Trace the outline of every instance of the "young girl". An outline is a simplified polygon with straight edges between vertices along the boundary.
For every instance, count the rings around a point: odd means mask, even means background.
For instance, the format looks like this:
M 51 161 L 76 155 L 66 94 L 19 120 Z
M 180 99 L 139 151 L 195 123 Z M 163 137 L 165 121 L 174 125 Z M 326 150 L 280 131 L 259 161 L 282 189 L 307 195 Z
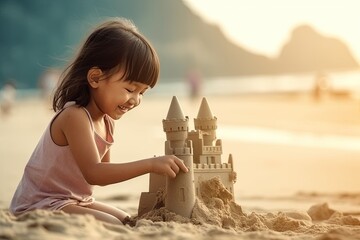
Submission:
M 151 172 L 162 174 L 173 177 L 180 171 L 189 171 L 181 160 L 174 156 L 168 155 L 121 164 L 117 163 L 110 163 L 110 148 L 113 143 L 114 121 L 119 119 L 125 114 L 140 104 L 143 94 L 149 89 L 155 86 L 159 73 L 159 61 L 156 53 L 148 41 L 136 29 L 130 21 L 123 19 L 113 19 L 104 23 L 94 30 L 86 40 L 77 56 L 67 69 L 62 76 L 62 80 L 55 93 L 53 101 L 53 108 L 56 114 L 45 131 L 25 168 L 24 174 L 12 199 L 10 210 L 16 215 L 35 209 L 62 210 L 67 213 L 84 214 L 90 214 L 103 221 L 113 223 L 122 223 L 128 218 L 128 214 L 114 207 L 96 201 L 92 196 L 92 185 L 106 185 L 121 182 Z

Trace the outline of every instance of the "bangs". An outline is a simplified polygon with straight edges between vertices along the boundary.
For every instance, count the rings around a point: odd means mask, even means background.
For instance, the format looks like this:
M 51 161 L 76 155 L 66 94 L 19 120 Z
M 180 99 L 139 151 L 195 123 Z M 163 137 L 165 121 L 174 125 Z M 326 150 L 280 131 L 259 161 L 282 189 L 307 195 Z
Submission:
M 156 53 L 152 47 L 145 41 L 139 38 L 134 41 L 128 46 L 127 51 L 123 56 L 122 62 L 121 66 L 125 66 L 125 70 L 123 78 L 124 79 L 141 83 L 148 85 L 152 88 L 156 85 L 159 75 L 160 69 L 160 65 L 158 57 Z

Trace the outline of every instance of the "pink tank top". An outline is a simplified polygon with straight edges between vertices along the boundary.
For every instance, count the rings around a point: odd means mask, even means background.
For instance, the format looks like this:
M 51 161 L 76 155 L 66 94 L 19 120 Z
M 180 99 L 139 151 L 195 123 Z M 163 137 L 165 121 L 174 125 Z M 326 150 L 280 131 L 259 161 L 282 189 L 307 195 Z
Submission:
M 61 112 L 60 110 L 53 118 L 48 126 L 31 156 L 25 168 L 24 173 L 11 202 L 10 210 L 13 214 L 18 215 L 27 211 L 39 209 L 59 210 L 68 205 L 75 204 L 85 206 L 95 202 L 92 196 L 93 186 L 87 183 L 80 170 L 70 150 L 69 146 L 60 146 L 55 144 L 52 139 L 50 133 L 50 127 L 52 122 Z M 107 128 L 108 137 L 107 141 L 101 137 L 94 131 L 94 127 L 89 112 L 83 107 L 89 118 L 98 150 L 101 160 L 113 143 L 114 121 L 106 115 L 105 120 Z M 76 104 L 74 102 L 69 102 L 63 107 L 65 108 Z

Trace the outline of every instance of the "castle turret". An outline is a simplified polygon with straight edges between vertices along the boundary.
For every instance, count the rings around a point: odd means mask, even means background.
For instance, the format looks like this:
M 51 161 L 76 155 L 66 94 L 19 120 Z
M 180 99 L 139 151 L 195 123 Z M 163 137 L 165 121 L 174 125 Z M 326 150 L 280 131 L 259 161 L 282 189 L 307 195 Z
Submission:
M 212 113 L 210 109 L 207 101 L 206 98 L 203 98 L 201 103 L 197 117 L 197 118 L 194 119 L 195 130 L 200 130 L 207 133 L 203 135 L 204 143 L 204 145 L 209 146 L 213 146 L 213 143 L 216 139 L 217 119 Z
M 184 163 L 189 170 L 187 173 L 180 171 L 175 178 L 166 178 L 166 194 L 165 207 L 169 210 L 185 217 L 190 217 L 195 203 L 195 196 L 194 179 L 193 164 L 192 141 L 187 140 L 188 128 L 188 117 L 184 117 L 183 113 L 176 97 L 174 96 L 171 103 L 166 119 L 163 120 L 163 128 L 166 134 L 167 141 L 165 143 L 165 154 L 170 155 L 174 155 L 183 160 Z

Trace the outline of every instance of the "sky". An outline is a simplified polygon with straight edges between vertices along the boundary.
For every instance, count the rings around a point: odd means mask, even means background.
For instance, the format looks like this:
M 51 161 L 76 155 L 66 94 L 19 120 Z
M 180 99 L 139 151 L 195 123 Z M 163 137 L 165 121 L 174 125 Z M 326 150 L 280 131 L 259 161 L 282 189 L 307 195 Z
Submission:
M 278 55 L 283 44 L 288 41 L 292 30 L 299 25 L 306 24 L 311 26 L 317 31 L 323 35 L 337 38 L 344 42 L 360 64 L 360 0 L 185 0 L 183 1 L 207 22 L 219 25 L 226 36 L 231 40 L 243 47 L 253 52 L 265 55 L 270 57 L 274 57 Z

